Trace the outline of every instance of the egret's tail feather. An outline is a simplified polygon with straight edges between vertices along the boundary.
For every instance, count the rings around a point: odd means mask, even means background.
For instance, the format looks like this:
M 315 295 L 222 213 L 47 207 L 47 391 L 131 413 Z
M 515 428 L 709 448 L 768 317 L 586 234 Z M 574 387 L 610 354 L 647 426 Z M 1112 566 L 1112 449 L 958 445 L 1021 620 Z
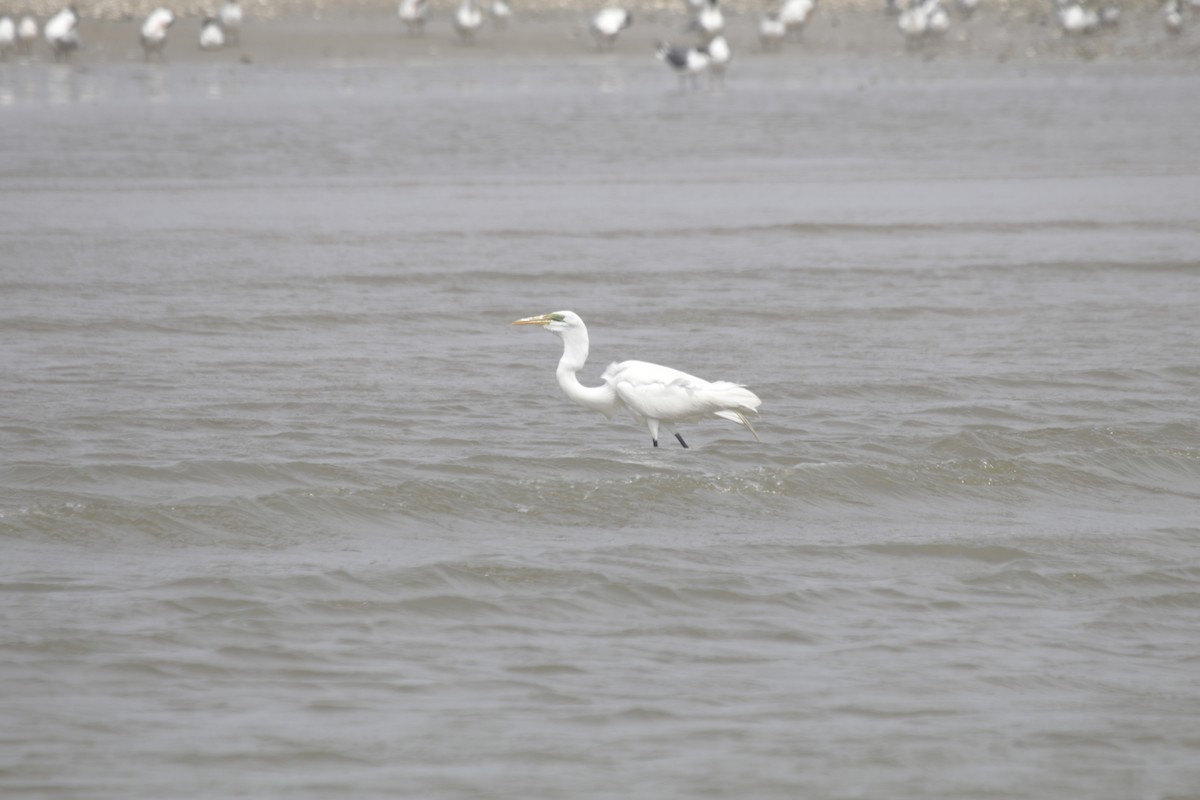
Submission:
M 761 443 L 761 440 L 746 415 L 740 411 L 724 410 L 713 412 L 717 416 L 743 425 L 747 427 L 754 437 L 756 441 Z
M 752 434 L 756 441 L 756 442 L 761 443 L 761 440 L 753 427 L 750 422 L 745 415 L 739 413 L 738 415 L 742 424 L 746 426 Z

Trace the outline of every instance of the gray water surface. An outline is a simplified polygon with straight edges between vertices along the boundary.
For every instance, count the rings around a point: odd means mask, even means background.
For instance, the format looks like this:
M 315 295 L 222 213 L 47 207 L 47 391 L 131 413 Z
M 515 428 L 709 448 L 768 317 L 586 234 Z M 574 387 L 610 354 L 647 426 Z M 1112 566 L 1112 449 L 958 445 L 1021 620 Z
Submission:
M 809 74 L 777 75 L 767 60 L 746 59 L 723 92 L 681 93 L 651 59 L 577 59 L 552 67 L 534 58 L 414 64 L 4 66 L 0 177 L 0 793 L 50 798 L 380 797 L 679 798 L 1194 798 L 1200 785 L 1200 391 L 1200 159 L 1200 78 L 1162 65 L 1050 64 L 1035 68 L 879 59 L 817 61 Z M 652 448 L 644 428 L 573 407 L 554 383 L 559 340 L 509 321 L 569 307 L 588 320 L 593 340 L 586 384 L 610 361 L 635 357 L 750 386 L 763 400 L 759 445 L 744 429 L 718 421 L 683 428 L 692 449 Z

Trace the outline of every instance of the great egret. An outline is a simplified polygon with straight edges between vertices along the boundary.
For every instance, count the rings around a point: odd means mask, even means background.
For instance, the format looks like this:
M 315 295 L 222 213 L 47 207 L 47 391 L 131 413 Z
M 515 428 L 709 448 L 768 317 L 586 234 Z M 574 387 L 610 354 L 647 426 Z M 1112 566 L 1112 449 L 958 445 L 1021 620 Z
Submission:
M 696 421 L 715 416 L 745 425 L 757 441 L 761 441 L 748 419 L 747 414 L 756 414 L 761 401 L 756 395 L 741 385 L 724 381 L 710 382 L 668 367 L 640 361 L 627 361 L 611 364 L 602 375 L 602 385 L 595 387 L 583 386 L 576 375 L 585 364 L 589 350 L 589 337 L 583 320 L 572 311 L 560 311 L 513 321 L 513 325 L 537 325 L 555 334 L 563 341 L 564 349 L 557 368 L 557 380 L 564 393 L 578 404 L 601 413 L 610 419 L 624 407 L 635 419 L 646 424 L 657 448 L 660 424 L 673 435 L 685 449 L 689 446 L 675 429 L 675 423 Z

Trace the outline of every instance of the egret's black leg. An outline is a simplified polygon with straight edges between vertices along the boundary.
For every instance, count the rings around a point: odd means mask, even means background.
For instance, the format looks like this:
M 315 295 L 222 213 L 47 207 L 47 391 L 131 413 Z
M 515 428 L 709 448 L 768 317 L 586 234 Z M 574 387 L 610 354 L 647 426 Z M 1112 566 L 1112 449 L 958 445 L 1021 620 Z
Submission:
M 674 433 L 675 436 L 684 449 L 688 449 L 689 447 L 682 437 L 679 433 Z
M 659 445 L 658 446 L 658 441 L 655 437 L 655 439 L 653 439 L 652 438 L 653 446 L 657 448 Z

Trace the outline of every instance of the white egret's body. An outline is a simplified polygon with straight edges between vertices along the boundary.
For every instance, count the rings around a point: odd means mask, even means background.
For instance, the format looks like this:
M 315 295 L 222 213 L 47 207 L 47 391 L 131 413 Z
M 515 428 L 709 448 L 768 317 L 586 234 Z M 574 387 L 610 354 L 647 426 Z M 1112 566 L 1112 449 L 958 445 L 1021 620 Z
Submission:
M 588 359 L 589 341 L 586 326 L 578 315 L 568 310 L 514 321 L 518 325 L 538 325 L 560 337 L 565 347 L 556 372 L 558 383 L 567 396 L 580 405 L 603 414 L 610 419 L 623 409 L 647 427 L 657 448 L 660 425 L 675 436 L 684 448 L 688 446 L 675 428 L 676 423 L 697 421 L 715 416 L 745 425 L 758 440 L 747 416 L 756 413 L 762 401 L 744 386 L 724 381 L 710 382 L 672 368 L 641 361 L 626 361 L 612 364 L 603 372 L 601 385 L 592 388 L 582 385 L 576 376 Z
M 463 43 L 473 42 L 476 31 L 480 28 L 483 20 L 483 13 L 475 4 L 474 0 L 463 0 L 462 4 L 456 9 L 454 17 L 454 27 Z
M 616 7 L 606 7 L 597 12 L 591 19 L 589 26 L 589 30 L 599 49 L 606 50 L 612 49 L 620 33 L 631 25 L 633 20 L 631 13 L 624 8 Z
M 149 13 L 140 30 L 140 40 L 146 60 L 152 55 L 157 55 L 161 60 L 163 49 L 166 45 L 168 28 L 175 22 L 175 15 L 169 10 L 161 7 Z
M 226 0 L 219 11 L 219 20 L 223 28 L 227 41 L 231 44 L 240 44 L 240 35 L 244 19 L 243 10 L 238 0 Z
M 199 45 L 201 49 L 208 50 L 213 50 L 222 48 L 225 44 L 225 36 L 224 31 L 219 21 L 214 17 L 209 16 L 203 20 L 199 37 Z
M 398 8 L 398 15 L 404 23 L 409 34 L 417 34 L 422 33 L 429 16 L 429 9 L 428 0 L 400 0 Z
M 51 47 L 55 60 L 66 59 L 80 44 L 78 33 L 78 15 L 72 6 L 58 12 L 48 20 L 43 30 L 44 37 Z

